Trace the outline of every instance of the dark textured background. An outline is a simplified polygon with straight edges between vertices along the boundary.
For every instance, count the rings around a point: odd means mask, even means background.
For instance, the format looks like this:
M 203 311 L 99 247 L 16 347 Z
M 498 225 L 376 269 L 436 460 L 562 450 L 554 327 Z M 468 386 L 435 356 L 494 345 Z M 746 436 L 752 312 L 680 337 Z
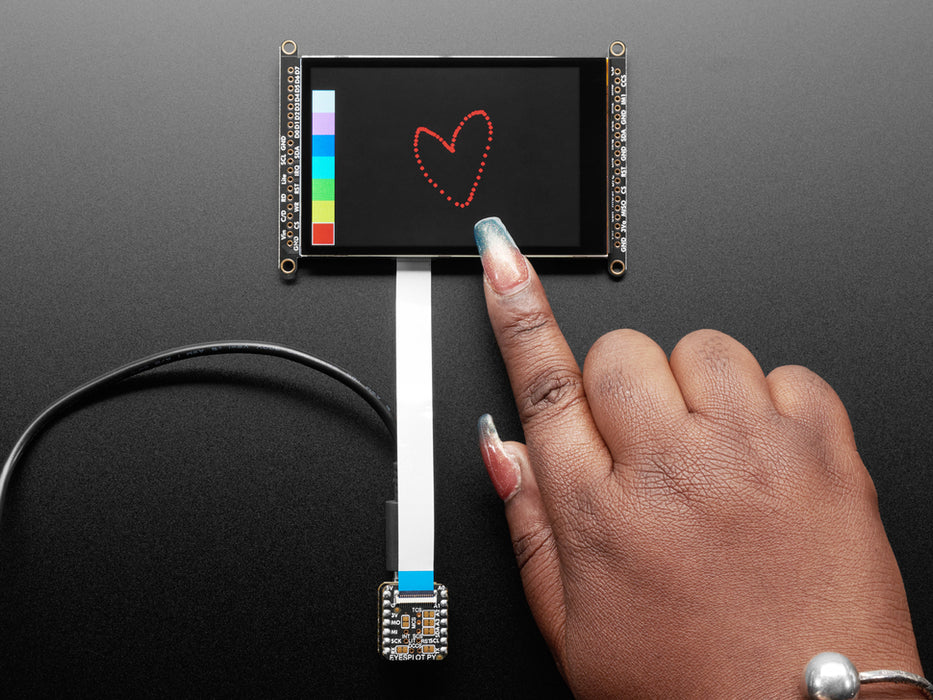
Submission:
M 382 265 L 302 271 L 295 285 L 280 283 L 276 270 L 277 55 L 282 39 L 295 39 L 303 53 L 603 55 L 611 39 L 629 44 L 630 269 L 623 282 L 612 282 L 600 267 L 544 270 L 555 312 L 580 359 L 599 334 L 622 325 L 646 331 L 668 348 L 697 326 L 723 329 L 748 345 L 765 367 L 803 363 L 828 378 L 849 408 L 862 455 L 878 486 L 882 514 L 903 570 L 927 673 L 933 672 L 933 530 L 931 523 L 931 259 L 933 131 L 933 5 L 928 2 L 530 2 L 256 3 L 234 2 L 57 3 L 12 1 L 0 9 L 0 397 L 0 447 L 7 449 L 35 412 L 80 381 L 133 358 L 179 344 L 233 336 L 289 343 L 341 364 L 393 400 L 393 267 Z M 118 696 L 243 695 L 538 697 L 558 693 L 560 681 L 525 606 L 498 502 L 482 470 L 474 435 L 476 417 L 491 410 L 506 438 L 520 435 L 503 372 L 484 314 L 478 265 L 438 266 L 434 281 L 438 578 L 452 590 L 451 657 L 432 666 L 386 666 L 375 654 L 376 587 L 382 579 L 382 502 L 391 490 L 391 445 L 368 408 L 332 381 L 266 358 L 217 358 L 163 369 L 64 418 L 42 436 L 21 467 L 0 532 L 0 682 L 14 691 Z

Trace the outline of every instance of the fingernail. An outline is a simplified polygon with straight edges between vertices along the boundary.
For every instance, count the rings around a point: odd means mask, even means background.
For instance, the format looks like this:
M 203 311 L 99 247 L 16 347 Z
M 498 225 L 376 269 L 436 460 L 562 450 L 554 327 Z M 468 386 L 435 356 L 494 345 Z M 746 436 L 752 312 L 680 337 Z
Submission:
M 474 237 L 487 279 L 494 290 L 500 294 L 509 294 L 519 291 L 529 278 L 527 262 L 502 222 L 498 217 L 490 217 L 478 221 L 474 226 Z
M 519 464 L 507 453 L 494 424 L 492 417 L 488 414 L 484 414 L 478 421 L 479 443 L 484 463 L 494 487 L 502 500 L 507 501 L 519 491 L 521 483 L 521 472 Z

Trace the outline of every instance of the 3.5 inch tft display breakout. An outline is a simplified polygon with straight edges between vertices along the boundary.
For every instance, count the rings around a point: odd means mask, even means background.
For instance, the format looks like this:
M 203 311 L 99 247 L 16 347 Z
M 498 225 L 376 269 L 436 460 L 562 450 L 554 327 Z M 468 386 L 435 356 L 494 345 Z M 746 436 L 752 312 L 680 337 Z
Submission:
M 473 223 L 487 216 L 501 216 L 523 252 L 532 257 L 606 258 L 611 275 L 622 276 L 626 263 L 626 54 L 624 44 L 613 41 L 605 58 L 509 58 L 341 57 L 300 56 L 295 42 L 287 41 L 280 46 L 280 108 L 278 245 L 280 273 L 294 277 L 301 258 L 368 257 L 436 258 L 477 255 L 472 238 Z

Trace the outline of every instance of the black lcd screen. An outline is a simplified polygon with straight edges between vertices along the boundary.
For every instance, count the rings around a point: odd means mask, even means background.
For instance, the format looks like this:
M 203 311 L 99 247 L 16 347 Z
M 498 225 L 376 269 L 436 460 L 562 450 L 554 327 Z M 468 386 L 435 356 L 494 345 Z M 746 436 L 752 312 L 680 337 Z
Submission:
M 373 59 L 304 57 L 301 61 L 301 207 L 301 255 L 434 255 L 473 255 L 472 225 L 484 216 L 501 216 L 522 250 L 531 255 L 600 256 L 607 255 L 606 192 L 606 60 L 597 58 L 570 59 Z

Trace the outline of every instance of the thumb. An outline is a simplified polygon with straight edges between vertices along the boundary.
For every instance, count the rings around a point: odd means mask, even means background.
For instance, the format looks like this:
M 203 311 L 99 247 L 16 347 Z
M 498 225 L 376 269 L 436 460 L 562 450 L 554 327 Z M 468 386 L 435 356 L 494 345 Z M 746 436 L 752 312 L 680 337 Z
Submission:
M 565 619 L 564 594 L 557 546 L 553 534 L 550 521 L 538 488 L 525 445 L 518 442 L 502 443 L 490 414 L 480 417 L 478 428 L 481 453 L 488 473 L 499 496 L 503 499 L 514 551 L 528 602 L 537 624 L 550 648 L 559 654 L 563 647 L 563 634 Z

